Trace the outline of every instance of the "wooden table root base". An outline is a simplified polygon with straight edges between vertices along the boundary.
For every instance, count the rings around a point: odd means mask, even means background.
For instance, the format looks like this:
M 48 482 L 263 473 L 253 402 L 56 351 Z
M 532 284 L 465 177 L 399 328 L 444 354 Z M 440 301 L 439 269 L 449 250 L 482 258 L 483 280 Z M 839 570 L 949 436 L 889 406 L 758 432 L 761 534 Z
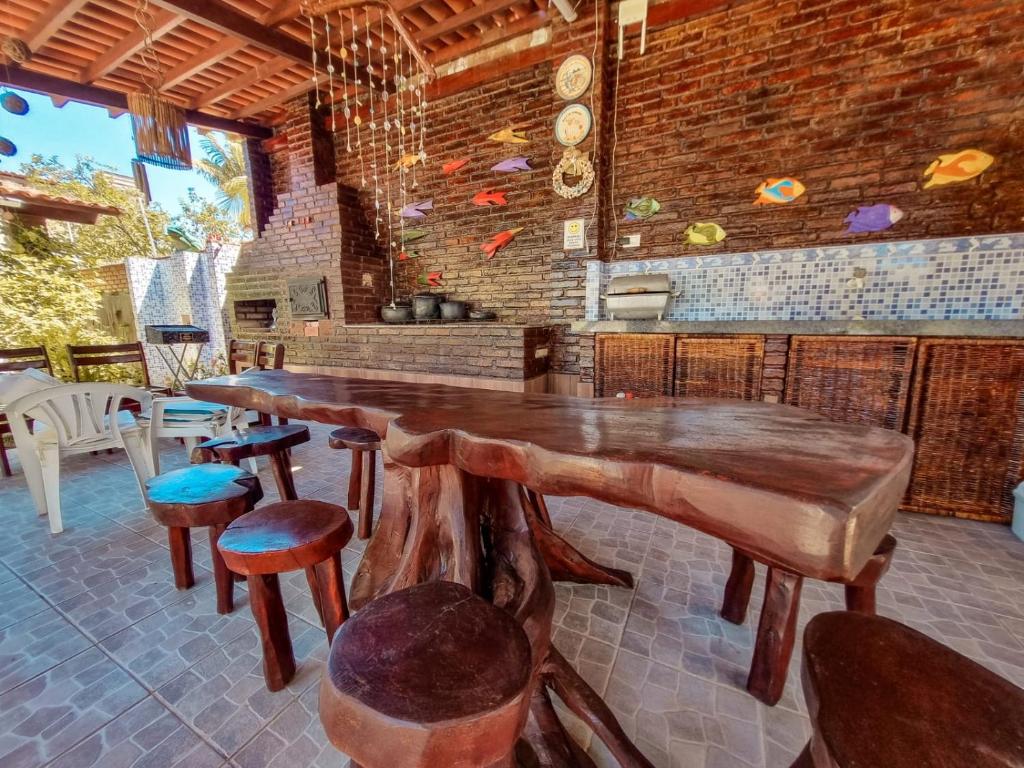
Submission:
M 508 611 L 521 623 L 533 649 L 530 716 L 516 751 L 517 765 L 550 768 L 593 768 L 593 761 L 567 733 L 552 706 L 548 691 L 553 690 L 601 739 L 623 768 L 654 768 L 631 742 L 604 702 L 551 644 L 554 598 L 553 577 L 581 582 L 631 586 L 631 575 L 593 563 L 554 532 L 538 498 L 514 482 L 476 477 L 449 465 L 407 467 L 393 464 L 384 446 L 385 483 L 380 520 L 351 586 L 350 603 L 355 610 L 373 598 L 427 581 L 444 580 L 460 583 Z

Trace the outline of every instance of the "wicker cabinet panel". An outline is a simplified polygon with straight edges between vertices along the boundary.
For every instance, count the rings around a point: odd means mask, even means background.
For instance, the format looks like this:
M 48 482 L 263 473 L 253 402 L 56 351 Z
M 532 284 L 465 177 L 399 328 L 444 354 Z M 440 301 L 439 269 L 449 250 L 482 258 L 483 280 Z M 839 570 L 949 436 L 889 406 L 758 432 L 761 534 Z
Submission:
M 599 334 L 595 342 L 595 396 L 600 397 L 613 397 L 620 392 L 632 393 L 636 397 L 653 397 L 671 395 L 673 388 L 673 370 L 674 336 L 665 334 Z
M 976 519 L 1008 521 L 1013 511 L 1013 488 L 1022 480 L 1022 449 L 1024 445 L 1024 341 L 968 339 L 920 339 L 908 431 L 916 444 L 915 465 L 904 508 L 914 511 Z
M 761 375 L 764 357 L 764 337 L 759 335 L 734 335 L 728 336 L 682 335 L 676 337 L 674 395 L 682 397 L 714 397 L 756 400 L 760 397 Z
M 783 402 L 812 410 L 840 422 L 866 424 L 901 430 L 904 426 L 915 356 L 916 340 L 910 337 L 855 337 L 793 336 L 791 340 Z

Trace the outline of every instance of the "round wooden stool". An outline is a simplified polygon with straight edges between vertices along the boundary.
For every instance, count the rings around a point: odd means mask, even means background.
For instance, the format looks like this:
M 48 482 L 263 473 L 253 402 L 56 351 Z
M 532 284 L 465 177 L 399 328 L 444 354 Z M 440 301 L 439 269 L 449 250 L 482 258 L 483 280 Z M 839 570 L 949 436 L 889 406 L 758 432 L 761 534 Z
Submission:
M 319 713 L 329 741 L 364 768 L 479 768 L 513 766 L 513 751 L 528 713 L 531 670 L 531 649 L 525 632 L 513 617 L 457 583 L 435 581 L 385 595 L 367 604 L 338 631 L 320 687 Z
M 833 612 L 818 615 L 809 622 L 804 637 L 803 689 L 813 729 L 811 740 L 793 768 L 849 768 L 868 766 L 891 768 L 991 768 L 1024 765 L 1024 691 L 964 656 L 917 631 L 889 619 L 852 612 Z
M 313 599 L 330 640 L 348 615 L 340 556 L 340 552 L 351 539 L 353 527 L 346 510 L 342 507 L 314 500 L 275 502 L 242 516 L 227 527 L 216 544 L 228 568 L 247 577 L 251 608 L 261 635 L 265 678 L 268 688 L 273 691 L 282 689 L 295 675 L 295 663 L 277 574 L 305 569 Z
M 287 424 L 253 426 L 242 430 L 233 430 L 231 434 L 205 441 L 193 449 L 191 459 L 196 463 L 216 460 L 228 464 L 238 465 L 240 461 L 259 456 L 269 456 L 280 498 L 284 500 L 297 500 L 289 453 L 290 448 L 309 441 L 310 435 L 308 426 Z
M 376 454 L 381 448 L 380 437 L 376 432 L 366 429 L 345 427 L 332 431 L 329 438 L 329 447 L 336 449 L 350 449 L 352 453 L 352 467 L 350 475 L 348 494 L 348 505 L 350 509 L 359 508 L 358 535 L 360 539 L 368 539 L 372 533 L 376 461 Z
M 228 524 L 240 516 L 251 511 L 264 494 L 257 476 L 235 466 L 212 464 L 203 464 L 179 469 L 148 479 L 146 483 L 148 506 L 156 521 L 167 528 L 176 588 L 185 589 L 194 586 L 190 527 L 208 527 L 217 597 L 217 611 L 223 615 L 233 610 L 233 577 L 218 551 L 217 542 Z

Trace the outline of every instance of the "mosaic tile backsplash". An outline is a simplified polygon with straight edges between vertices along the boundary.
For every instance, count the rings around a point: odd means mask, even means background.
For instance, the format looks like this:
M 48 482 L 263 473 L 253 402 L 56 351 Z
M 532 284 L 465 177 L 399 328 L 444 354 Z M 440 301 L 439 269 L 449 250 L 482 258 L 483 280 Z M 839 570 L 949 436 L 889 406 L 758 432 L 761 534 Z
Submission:
M 1024 315 L 1024 234 L 983 236 L 687 257 L 663 260 L 587 262 L 586 320 L 609 320 L 602 299 L 611 276 L 633 273 L 668 272 L 679 296 L 672 301 L 666 320 L 691 321 L 732 320 L 890 320 L 1021 319 Z

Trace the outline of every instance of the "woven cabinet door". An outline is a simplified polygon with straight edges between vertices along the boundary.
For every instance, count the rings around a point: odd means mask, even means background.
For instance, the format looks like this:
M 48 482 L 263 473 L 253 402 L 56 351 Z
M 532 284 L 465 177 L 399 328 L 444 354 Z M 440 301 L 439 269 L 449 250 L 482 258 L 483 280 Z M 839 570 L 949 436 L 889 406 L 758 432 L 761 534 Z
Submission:
M 1013 489 L 1022 479 L 1022 455 L 1024 451 L 1024 341 L 973 339 L 921 339 L 908 430 L 916 445 L 914 469 L 904 504 L 906 510 L 976 519 L 1009 522 L 1013 509 Z
M 598 334 L 595 340 L 595 397 L 614 397 L 620 392 L 631 393 L 636 397 L 653 397 L 670 396 L 673 390 L 674 336 L 666 334 Z
M 795 336 L 791 339 L 783 401 L 821 414 L 835 421 L 872 425 L 897 430 L 903 430 L 913 370 L 916 342 L 913 337 L 862 337 Z
M 674 395 L 681 397 L 734 398 L 748 400 L 759 400 L 764 353 L 764 337 L 759 335 L 708 336 L 703 335 L 681 335 L 676 337 Z

